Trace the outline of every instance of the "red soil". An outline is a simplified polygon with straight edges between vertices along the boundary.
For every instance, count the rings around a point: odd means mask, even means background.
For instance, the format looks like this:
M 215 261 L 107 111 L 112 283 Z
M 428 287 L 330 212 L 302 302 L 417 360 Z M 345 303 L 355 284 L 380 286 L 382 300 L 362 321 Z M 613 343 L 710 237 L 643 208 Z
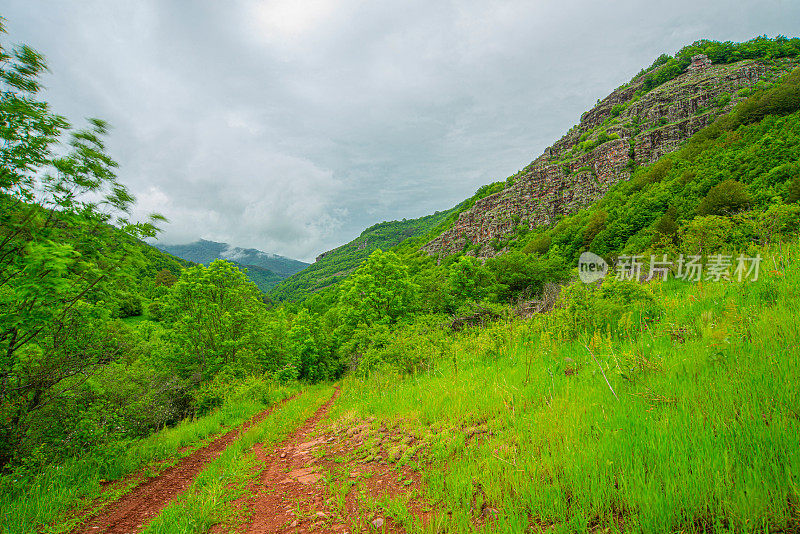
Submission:
M 136 487 L 117 501 L 107 506 L 97 515 L 87 520 L 85 524 L 74 529 L 70 534 L 130 534 L 138 532 L 175 498 L 189 486 L 197 474 L 209 463 L 220 455 L 241 434 L 253 425 L 261 421 L 273 411 L 273 407 L 256 415 L 242 425 L 216 438 L 208 445 L 199 449 L 155 477 Z

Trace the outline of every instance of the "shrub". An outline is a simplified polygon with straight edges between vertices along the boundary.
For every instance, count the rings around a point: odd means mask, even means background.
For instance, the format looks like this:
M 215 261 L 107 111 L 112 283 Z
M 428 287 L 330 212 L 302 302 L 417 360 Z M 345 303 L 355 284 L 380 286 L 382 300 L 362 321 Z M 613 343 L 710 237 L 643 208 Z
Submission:
M 589 246 L 595 238 L 605 227 L 608 216 L 606 211 L 601 210 L 594 213 L 583 230 L 583 242 L 584 246 Z
M 159 301 L 152 301 L 148 306 L 148 315 L 150 320 L 157 321 L 161 321 L 164 316 L 164 304 Z
M 126 294 L 119 300 L 119 317 L 122 318 L 133 317 L 142 315 L 143 309 L 141 300 L 136 294 Z
M 538 254 L 542 255 L 547 253 L 553 240 L 547 235 L 543 234 L 535 237 L 523 248 L 523 252 L 529 254 Z
M 792 179 L 787 188 L 787 198 L 788 202 L 792 203 L 800 201 L 800 173 L 797 173 Z
M 726 106 L 731 100 L 731 95 L 728 93 L 724 93 L 717 96 L 714 101 L 714 105 L 718 108 L 722 108 Z
M 494 273 L 497 283 L 494 289 L 498 301 L 507 301 L 519 296 L 528 296 L 538 294 L 545 282 L 565 279 L 568 273 L 568 269 L 562 258 L 542 259 L 536 259 L 526 254 L 514 251 L 497 257 L 492 258 L 486 261 L 486 267 L 489 271 Z
M 733 226 L 732 222 L 729 218 L 715 215 L 697 217 L 682 227 L 679 232 L 684 251 L 690 254 L 710 254 L 722 250 L 729 244 L 728 241 Z
M 751 203 L 752 199 L 744 183 L 729 179 L 722 182 L 711 188 L 705 198 L 702 200 L 697 209 L 698 215 L 729 215 L 737 212 L 747 207 Z
M 626 334 L 646 323 L 658 319 L 664 311 L 653 294 L 651 286 L 628 280 L 619 280 L 611 277 L 604 280 L 601 286 L 590 285 L 577 281 L 562 289 L 554 311 L 549 318 L 553 329 L 560 332 L 562 337 L 570 338 L 580 334 L 599 332 L 615 335 Z
M 655 232 L 652 243 L 666 238 L 673 242 L 677 241 L 677 235 L 679 227 L 676 221 L 677 211 L 674 206 L 670 206 L 666 212 L 662 216 L 656 224 L 654 228 Z

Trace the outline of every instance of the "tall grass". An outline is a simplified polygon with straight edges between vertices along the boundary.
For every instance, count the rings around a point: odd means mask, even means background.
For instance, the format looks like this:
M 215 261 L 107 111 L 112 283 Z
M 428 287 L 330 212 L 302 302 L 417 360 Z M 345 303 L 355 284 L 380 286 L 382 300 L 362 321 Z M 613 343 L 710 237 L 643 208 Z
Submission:
M 526 323 L 512 321 L 452 338 L 452 346 L 460 361 L 456 367 L 442 362 L 436 370 L 405 380 L 378 374 L 364 381 L 351 377 L 345 383 L 339 408 L 403 425 L 428 444 L 424 477 L 430 501 L 442 504 L 429 530 L 471 532 L 482 529 L 481 512 L 489 507 L 498 510 L 493 532 L 537 531 L 582 532 L 598 529 L 629 532 L 794 531 L 800 528 L 800 252 L 796 245 L 788 251 L 773 248 L 759 282 L 685 284 L 671 281 L 653 289 L 666 312 L 659 322 L 649 325 L 632 323 L 622 330 L 616 317 L 613 329 L 599 325 L 578 334 L 561 335 L 559 324 L 545 317 Z M 477 439 L 468 439 L 475 428 L 487 430 Z
M 30 479 L 8 476 L 2 480 L 0 496 L 0 534 L 28 534 L 41 531 L 52 533 L 69 531 L 73 525 L 76 514 L 87 509 L 100 507 L 118 498 L 130 489 L 131 485 L 122 483 L 104 491 L 102 483 L 119 480 L 144 468 L 149 468 L 148 475 L 153 475 L 202 446 L 206 440 L 223 431 L 242 423 L 271 404 L 279 401 L 296 392 L 297 388 L 271 386 L 266 396 L 261 388 L 258 395 L 241 395 L 231 399 L 209 415 L 195 420 L 187 420 L 143 439 L 113 443 L 100 450 L 94 450 L 83 457 L 70 460 L 61 465 L 48 467 Z

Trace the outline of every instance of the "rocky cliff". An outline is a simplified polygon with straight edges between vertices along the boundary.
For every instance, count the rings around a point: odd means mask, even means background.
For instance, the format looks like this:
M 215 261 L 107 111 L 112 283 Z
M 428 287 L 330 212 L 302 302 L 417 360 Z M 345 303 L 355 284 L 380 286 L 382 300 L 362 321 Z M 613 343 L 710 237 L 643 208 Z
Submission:
M 747 61 L 715 66 L 704 56 L 696 56 L 683 74 L 647 92 L 643 89 L 644 73 L 616 90 L 583 115 L 579 123 L 516 176 L 510 178 L 504 190 L 479 200 L 468 210 L 462 213 L 452 227 L 421 248 L 429 254 L 451 254 L 468 249 L 479 256 L 486 257 L 502 252 L 504 238 L 515 231 L 520 224 L 531 228 L 550 224 L 563 215 L 573 213 L 602 197 L 613 184 L 629 178 L 635 166 L 653 163 L 662 156 L 678 148 L 680 144 L 721 115 L 728 112 L 744 97 L 749 86 L 778 76 L 796 65 L 797 60 Z

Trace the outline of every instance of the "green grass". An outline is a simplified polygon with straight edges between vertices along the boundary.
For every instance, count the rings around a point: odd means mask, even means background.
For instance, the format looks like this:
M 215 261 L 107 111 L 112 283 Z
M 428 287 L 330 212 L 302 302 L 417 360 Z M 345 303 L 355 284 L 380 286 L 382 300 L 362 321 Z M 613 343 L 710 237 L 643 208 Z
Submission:
M 402 380 L 387 374 L 373 374 L 369 380 L 347 379 L 334 416 L 373 416 L 422 436 L 426 466 L 423 470 L 428 501 L 439 503 L 431 529 L 443 532 L 478 532 L 483 507 L 496 508 L 499 514 L 493 532 L 519 532 L 553 528 L 555 532 L 584 532 L 607 528 L 611 532 L 744 532 L 793 531 L 800 528 L 800 337 L 800 253 L 796 242 L 788 252 L 772 249 L 777 261 L 767 260 L 758 283 L 663 284 L 656 293 L 667 314 L 650 328 L 637 325 L 612 335 L 589 331 L 576 337 L 560 336 L 559 325 L 545 317 L 529 322 L 511 321 L 452 337 L 458 365 L 440 361 L 433 371 Z M 479 428 L 479 438 L 469 438 Z
M 117 443 L 104 449 L 94 451 L 85 457 L 73 459 L 61 465 L 49 466 L 30 479 L 23 479 L 18 475 L 3 477 L 0 486 L 0 534 L 29 534 L 33 532 L 68 532 L 87 511 L 94 510 L 117 499 L 130 489 L 130 484 L 121 484 L 116 491 L 103 491 L 102 481 L 115 481 L 146 468 L 148 476 L 152 476 L 203 445 L 210 438 L 223 431 L 242 423 L 271 404 L 292 395 L 298 388 L 273 387 L 270 391 L 268 403 L 256 396 L 229 402 L 207 416 L 196 420 L 187 420 L 172 428 L 167 428 L 144 439 Z
M 308 389 L 303 395 L 288 402 L 257 425 L 251 428 L 225 450 L 220 457 L 209 464 L 197 477 L 186 491 L 177 500 L 162 511 L 144 531 L 148 534 L 186 534 L 207 532 L 214 524 L 240 517 L 241 511 L 232 506 L 232 501 L 246 493 L 246 484 L 260 474 L 256 457 L 250 450 L 257 442 L 267 446 L 279 442 L 311 416 L 333 393 L 331 386 L 315 386 Z

